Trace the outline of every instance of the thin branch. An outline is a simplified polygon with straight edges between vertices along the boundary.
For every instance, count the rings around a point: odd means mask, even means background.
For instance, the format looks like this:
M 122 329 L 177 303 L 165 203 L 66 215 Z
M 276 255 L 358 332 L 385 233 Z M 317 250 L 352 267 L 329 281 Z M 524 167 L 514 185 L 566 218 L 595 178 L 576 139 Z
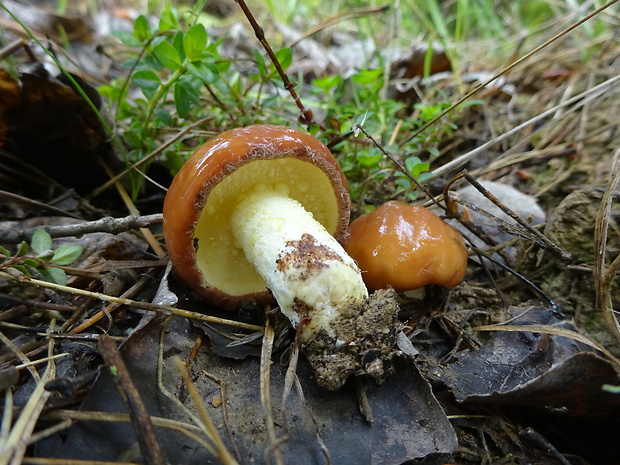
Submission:
M 58 226 L 52 226 L 44 225 L 22 230 L 8 229 L 0 230 L 0 243 L 9 244 L 17 244 L 23 241 L 29 242 L 36 231 L 40 229 L 44 230 L 53 238 L 75 236 L 80 236 L 84 234 L 99 232 L 105 232 L 113 234 L 117 234 L 131 230 L 147 227 L 151 225 L 163 222 L 163 214 L 151 214 L 153 215 L 139 216 L 132 215 L 122 218 L 106 217 L 98 220 L 73 224 Z
M 170 306 L 137 301 L 130 299 L 119 297 L 110 296 L 102 293 L 89 291 L 40 280 L 25 276 L 17 277 L 5 272 L 0 272 L 0 276 L 23 283 L 56 290 L 56 291 L 67 292 L 77 295 L 82 295 L 108 302 L 118 303 L 128 306 L 146 310 L 165 315 L 174 315 L 186 318 L 210 322 L 223 324 L 243 329 L 262 332 L 265 329 L 261 326 L 230 320 L 190 311 Z
M 126 408 L 130 414 L 130 420 L 136 434 L 141 453 L 146 463 L 154 465 L 165 465 L 165 458 L 158 441 L 153 423 L 141 398 L 133 382 L 126 366 L 114 341 L 106 335 L 102 335 L 99 341 L 102 355 L 112 375 L 114 382 Z
M 310 109 L 306 109 L 294 88 L 297 85 L 292 83 L 285 72 L 280 65 L 279 61 L 270 45 L 266 39 L 264 31 L 262 27 L 258 23 L 250 10 L 244 0 L 236 0 L 252 27 L 257 38 L 267 53 L 281 78 L 285 88 L 290 94 L 301 113 L 299 120 L 308 126 L 314 124 L 312 111 Z

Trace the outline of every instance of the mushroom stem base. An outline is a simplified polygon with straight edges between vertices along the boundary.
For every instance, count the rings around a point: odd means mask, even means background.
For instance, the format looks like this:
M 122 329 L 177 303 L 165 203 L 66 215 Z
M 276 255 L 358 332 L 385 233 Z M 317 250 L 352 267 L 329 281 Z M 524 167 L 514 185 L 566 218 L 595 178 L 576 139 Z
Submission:
M 323 330 L 334 337 L 330 322 L 343 313 L 351 309 L 357 309 L 368 295 L 358 267 L 331 234 L 306 211 L 301 204 L 277 189 L 269 189 L 264 186 L 239 204 L 232 216 L 232 230 L 248 261 L 253 264 L 280 306 L 281 311 L 296 328 L 303 318 L 302 339 L 311 339 L 316 332 Z
M 369 297 L 357 265 L 346 253 L 342 247 L 298 202 L 272 190 L 262 190 L 240 203 L 232 216 L 232 229 L 249 262 L 253 264 L 276 299 L 282 312 L 298 330 L 303 352 L 313 368 L 317 383 L 330 391 L 339 389 L 351 375 L 366 375 L 380 382 L 391 374 L 398 306 L 394 290 L 379 290 Z

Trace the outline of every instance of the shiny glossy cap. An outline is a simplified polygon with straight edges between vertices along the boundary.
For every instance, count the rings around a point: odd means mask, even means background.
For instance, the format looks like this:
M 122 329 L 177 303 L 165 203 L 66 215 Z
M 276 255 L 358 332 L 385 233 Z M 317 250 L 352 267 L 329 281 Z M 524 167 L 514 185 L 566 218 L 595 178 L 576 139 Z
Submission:
M 362 271 L 364 282 L 371 291 L 391 287 L 400 292 L 416 289 L 429 284 L 434 284 L 448 288 L 454 287 L 461 282 L 466 271 L 468 256 L 464 241 L 460 233 L 426 208 L 419 206 L 412 206 L 396 201 L 389 201 L 372 212 L 361 216 L 351 223 L 349 237 L 345 245 L 346 252 L 355 260 Z

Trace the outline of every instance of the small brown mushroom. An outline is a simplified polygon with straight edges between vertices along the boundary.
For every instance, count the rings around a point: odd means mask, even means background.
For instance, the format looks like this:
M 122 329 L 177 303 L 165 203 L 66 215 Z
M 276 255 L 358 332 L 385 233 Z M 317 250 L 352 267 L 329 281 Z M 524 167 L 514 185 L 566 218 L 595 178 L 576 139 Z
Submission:
M 454 287 L 462 281 L 466 271 L 468 255 L 461 233 L 424 207 L 408 205 L 397 201 L 391 201 L 382 205 L 372 212 L 362 215 L 351 223 L 349 237 L 345 244 L 345 248 L 361 269 L 364 280 L 370 291 L 391 287 L 399 293 L 420 288 L 429 284 L 434 284 L 448 288 Z

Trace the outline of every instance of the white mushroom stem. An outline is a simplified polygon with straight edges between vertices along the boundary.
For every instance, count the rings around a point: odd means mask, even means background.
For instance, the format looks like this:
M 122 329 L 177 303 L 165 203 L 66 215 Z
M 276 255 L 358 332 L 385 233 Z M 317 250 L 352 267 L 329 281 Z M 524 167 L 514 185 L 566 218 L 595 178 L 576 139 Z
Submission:
M 282 312 L 296 328 L 303 317 L 306 321 L 301 335 L 305 339 L 323 328 L 331 337 L 335 337 L 329 323 L 343 311 L 354 306 L 359 307 L 368 295 L 360 270 L 338 242 L 328 232 L 299 202 L 286 196 L 282 189 L 262 189 L 256 191 L 240 202 L 232 216 L 232 229 L 249 262 L 253 264 L 276 299 Z

